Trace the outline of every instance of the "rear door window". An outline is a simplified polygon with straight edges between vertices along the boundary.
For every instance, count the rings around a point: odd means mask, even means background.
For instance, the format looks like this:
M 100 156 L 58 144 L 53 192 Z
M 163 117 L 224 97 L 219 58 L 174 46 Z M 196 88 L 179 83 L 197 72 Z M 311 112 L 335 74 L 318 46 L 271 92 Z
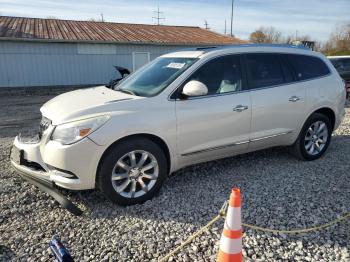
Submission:
M 289 64 L 284 57 L 280 56 L 281 58 L 281 64 L 284 77 L 285 83 L 290 83 L 295 81 L 296 80 L 295 73 L 292 68 Z
M 285 83 L 284 75 L 282 66 L 279 54 L 246 54 L 246 60 L 251 88 L 258 88 L 279 85 Z
M 324 76 L 330 73 L 328 66 L 319 58 L 313 56 L 301 55 L 290 54 L 286 54 L 285 56 L 295 71 L 297 76 L 298 81 L 299 80 L 306 80 L 310 79 Z

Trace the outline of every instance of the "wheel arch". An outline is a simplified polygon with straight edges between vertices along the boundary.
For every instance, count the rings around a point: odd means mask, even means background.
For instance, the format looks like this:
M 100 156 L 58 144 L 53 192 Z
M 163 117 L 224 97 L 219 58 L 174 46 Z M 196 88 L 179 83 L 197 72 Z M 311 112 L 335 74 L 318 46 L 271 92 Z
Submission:
M 97 181 L 97 173 L 99 172 L 101 163 L 106 154 L 115 146 L 119 143 L 120 143 L 127 140 L 135 138 L 145 138 L 150 140 L 157 144 L 162 150 L 166 156 L 167 162 L 168 173 L 170 172 L 171 168 L 171 157 L 169 148 L 167 144 L 163 139 L 158 136 L 152 134 L 144 133 L 137 133 L 139 134 L 134 134 L 130 135 L 120 138 L 109 145 L 107 149 L 105 150 L 100 158 L 97 168 L 96 176 L 95 180 Z
M 323 107 L 321 108 L 320 108 L 311 113 L 308 118 L 312 115 L 316 113 L 319 113 L 324 115 L 329 118 L 330 121 L 332 126 L 332 131 L 334 130 L 336 118 L 334 111 L 331 108 L 327 107 Z

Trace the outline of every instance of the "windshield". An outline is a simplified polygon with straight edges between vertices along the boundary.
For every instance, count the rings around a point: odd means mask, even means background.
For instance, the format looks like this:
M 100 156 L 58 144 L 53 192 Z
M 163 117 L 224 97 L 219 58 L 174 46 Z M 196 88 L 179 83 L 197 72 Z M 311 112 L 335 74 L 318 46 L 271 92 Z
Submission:
M 135 95 L 149 97 L 154 96 L 158 94 L 162 91 L 173 81 L 181 74 L 193 64 L 197 59 L 193 58 L 163 57 L 159 57 L 150 63 L 146 65 L 139 70 L 132 74 L 127 78 L 120 82 L 114 89 L 135 94 Z

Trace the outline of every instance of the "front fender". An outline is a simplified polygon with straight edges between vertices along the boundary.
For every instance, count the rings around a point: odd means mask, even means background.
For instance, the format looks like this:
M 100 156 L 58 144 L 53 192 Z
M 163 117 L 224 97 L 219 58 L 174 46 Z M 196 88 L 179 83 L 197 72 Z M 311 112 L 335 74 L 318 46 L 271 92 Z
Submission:
M 156 110 L 151 112 L 153 113 L 138 111 L 131 111 L 117 112 L 111 116 L 111 118 L 108 122 L 95 132 L 88 137 L 97 144 L 107 148 L 117 141 L 128 136 L 142 134 L 153 135 L 163 140 L 168 146 L 172 164 L 172 168 L 174 163 L 176 163 L 176 121 L 175 110 L 172 108 L 166 109 L 162 108 L 162 110 Z

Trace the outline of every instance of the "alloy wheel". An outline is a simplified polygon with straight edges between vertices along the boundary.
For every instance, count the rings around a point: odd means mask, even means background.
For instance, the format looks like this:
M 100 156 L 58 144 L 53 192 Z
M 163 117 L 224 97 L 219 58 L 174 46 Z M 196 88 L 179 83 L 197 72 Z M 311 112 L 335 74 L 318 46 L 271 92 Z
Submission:
M 306 152 L 310 155 L 314 156 L 320 154 L 326 145 L 326 144 L 328 140 L 328 129 L 326 123 L 322 121 L 317 121 L 313 123 L 312 123 L 310 127 L 307 130 L 304 141 L 304 145 Z
M 145 194 L 151 190 L 156 183 L 158 177 L 159 171 L 159 166 L 156 158 L 150 153 L 146 151 L 142 150 L 136 150 L 128 153 L 121 157 L 117 162 L 113 169 L 111 178 L 113 187 L 116 192 L 122 196 L 128 198 L 136 198 L 141 196 Z

